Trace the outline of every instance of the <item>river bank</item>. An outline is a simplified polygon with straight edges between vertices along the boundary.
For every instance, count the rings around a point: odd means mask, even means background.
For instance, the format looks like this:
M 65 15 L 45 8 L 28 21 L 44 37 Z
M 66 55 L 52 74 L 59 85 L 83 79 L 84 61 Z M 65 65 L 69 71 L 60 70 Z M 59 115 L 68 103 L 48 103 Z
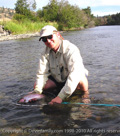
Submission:
M 2 36 L 0 36 L 0 42 L 3 41 L 7 41 L 12 40 L 21 39 L 33 37 L 39 37 L 40 33 L 38 32 L 34 33 L 32 33 L 22 34 L 14 35 L 10 34 L 6 34 Z M 78 29 L 78 28 L 73 30 L 84 30 L 83 29 L 85 28 L 80 28 Z M 65 31 L 60 31 L 60 33 L 63 33 Z M 70 31 L 74 31 L 72 30 L 70 30 Z
M 22 34 L 14 35 L 11 34 L 9 35 L 0 36 L 0 42 L 3 41 L 7 41 L 12 40 L 21 39 L 33 37 L 39 37 L 40 35 L 40 33 L 38 32 L 34 33 Z M 63 31 L 59 32 L 62 33 L 63 33 Z
M 0 41 L 5 41 L 19 39 L 27 38 L 39 36 L 39 32 L 40 30 L 35 32 L 29 31 L 31 33 L 26 33 L 28 32 L 21 34 L 20 33 L 22 33 L 22 29 L 19 33 L 19 34 L 15 34 L 11 33 L 11 32 L 10 28 L 9 30 L 5 30 L 3 25 L 0 25 Z M 77 30 L 81 30 L 86 29 L 84 27 L 80 27 L 78 28 L 72 28 L 68 30 L 68 29 L 63 30 L 65 31 L 70 31 Z M 56 23 L 53 24 L 51 23 L 47 24 L 44 24 L 45 25 L 52 25 L 56 27 L 57 29 L 57 27 Z M 43 27 L 43 24 L 41 26 L 39 26 L 39 29 Z M 60 31 L 60 33 L 63 33 L 63 31 Z M 13 26 L 16 24 L 11 25 Z M 25 29 L 24 26 L 23 28 Z
M 0 41 L 5 41 L 18 39 L 27 38 L 39 36 L 39 32 L 37 32 L 35 33 L 23 34 L 15 35 L 9 34 L 11 35 L 2 36 L 0 37 Z
M 13 21 L 5 22 L 0 22 L 0 41 L 11 40 L 25 38 L 27 38 L 35 36 L 39 36 L 39 33 L 42 27 L 46 25 L 52 25 L 57 28 L 58 26 L 59 25 L 55 22 L 33 22 L 29 20 L 24 20 L 23 22 L 21 21 L 22 22 L 16 21 L 14 20 L 15 21 L 11 20 Z

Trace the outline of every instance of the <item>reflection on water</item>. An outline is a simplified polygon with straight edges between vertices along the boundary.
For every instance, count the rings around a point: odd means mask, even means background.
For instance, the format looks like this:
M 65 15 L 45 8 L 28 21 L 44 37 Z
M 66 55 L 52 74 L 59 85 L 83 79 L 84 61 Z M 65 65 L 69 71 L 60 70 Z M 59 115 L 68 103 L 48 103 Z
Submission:
M 44 106 L 20 106 L 16 105 L 16 101 L 23 95 L 30 91 L 32 91 L 35 79 L 35 76 L 38 65 L 39 60 L 38 59 L 44 45 L 38 41 L 38 37 L 33 38 L 0 42 L 0 131 L 1 135 L 19 136 L 29 136 L 34 134 L 39 135 L 69 135 L 73 135 L 86 134 L 94 136 L 98 135 L 102 136 L 109 136 L 113 135 L 118 136 L 120 132 L 120 111 L 118 107 L 107 107 L 79 105 L 74 105 L 70 104 L 66 105 Z M 69 40 L 80 48 L 84 63 L 90 74 L 88 78 L 89 82 L 89 87 L 90 95 L 92 103 L 102 103 L 119 104 L 120 76 L 120 62 L 119 58 L 120 48 L 119 44 L 120 34 L 120 26 L 101 26 L 80 31 L 76 31 L 66 32 L 62 34 L 64 38 Z M 70 102 L 81 102 L 78 95 L 71 98 Z

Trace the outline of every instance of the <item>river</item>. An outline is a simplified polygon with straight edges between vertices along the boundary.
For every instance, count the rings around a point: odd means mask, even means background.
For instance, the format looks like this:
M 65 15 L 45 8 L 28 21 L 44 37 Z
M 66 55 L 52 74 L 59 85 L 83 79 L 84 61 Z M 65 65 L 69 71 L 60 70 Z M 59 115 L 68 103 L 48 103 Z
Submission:
M 120 136 L 120 108 L 115 106 L 110 107 L 108 106 L 96 106 L 74 105 L 59 105 L 51 107 L 52 106 L 21 106 L 16 104 L 18 99 L 23 95 L 33 90 L 33 86 L 35 81 L 37 68 L 38 68 L 39 58 L 41 51 L 44 46 L 42 42 L 39 42 L 39 37 L 35 37 L 31 38 L 7 41 L 0 42 L 0 130 L 1 136 L 7 135 L 12 136 L 30 136 L 34 135 L 39 136 L 39 135 L 48 136 L 46 135 L 53 136 L 51 135 L 59 136 L 63 135 L 67 136 L 74 135 L 101 136 Z M 82 55 L 85 67 L 89 70 L 89 74 L 88 78 L 89 82 L 89 87 L 91 103 L 98 104 L 120 104 L 120 50 L 120 26 L 101 26 L 78 31 L 74 31 L 66 32 L 62 33 L 62 36 L 78 46 Z M 78 97 L 73 98 L 74 102 L 80 102 L 80 98 Z

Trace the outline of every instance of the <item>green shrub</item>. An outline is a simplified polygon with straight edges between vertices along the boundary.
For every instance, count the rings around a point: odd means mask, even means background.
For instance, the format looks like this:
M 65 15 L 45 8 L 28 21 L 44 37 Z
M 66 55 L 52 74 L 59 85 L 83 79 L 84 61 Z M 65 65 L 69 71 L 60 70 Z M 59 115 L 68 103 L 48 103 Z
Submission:
M 21 21 L 25 19 L 26 17 L 24 15 L 20 14 L 16 14 L 18 13 L 14 14 L 13 19 L 18 20 L 16 21 Z
M 11 31 L 12 34 L 21 34 L 30 33 L 39 32 L 43 26 L 44 27 L 46 25 L 52 25 L 56 27 L 57 28 L 58 28 L 58 24 L 55 22 L 42 22 L 38 21 L 36 22 L 32 22 L 32 21 L 28 19 L 23 19 L 25 20 L 19 21 L 14 20 L 7 22 L 1 22 L 1 25 L 4 25 L 5 30 L 7 30 Z

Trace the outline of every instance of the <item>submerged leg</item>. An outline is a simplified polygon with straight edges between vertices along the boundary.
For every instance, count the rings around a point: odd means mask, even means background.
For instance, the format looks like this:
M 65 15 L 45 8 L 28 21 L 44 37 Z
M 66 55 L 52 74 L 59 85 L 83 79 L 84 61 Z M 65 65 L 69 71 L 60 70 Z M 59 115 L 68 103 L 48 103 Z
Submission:
M 89 94 L 88 85 L 88 81 L 85 75 L 83 78 L 79 83 L 76 89 L 77 90 L 79 90 L 83 92 L 82 99 L 83 102 L 86 103 L 90 103 Z

